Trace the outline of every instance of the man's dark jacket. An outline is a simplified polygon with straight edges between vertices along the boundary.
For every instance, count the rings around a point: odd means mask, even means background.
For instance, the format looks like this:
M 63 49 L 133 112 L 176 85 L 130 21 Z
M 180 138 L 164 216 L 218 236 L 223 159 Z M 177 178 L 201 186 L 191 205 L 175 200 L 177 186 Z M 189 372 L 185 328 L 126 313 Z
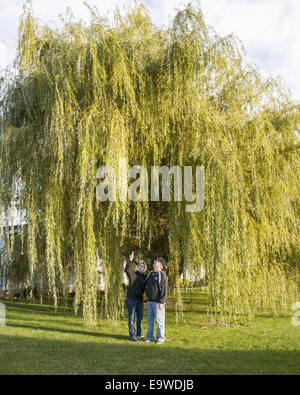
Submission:
M 160 272 L 151 271 L 148 275 L 146 279 L 146 294 L 149 301 L 152 301 L 157 302 L 162 304 L 166 302 L 167 301 L 168 285 L 168 278 L 166 274 L 162 271 Z
M 145 291 L 145 285 L 146 275 L 141 273 L 138 271 L 133 271 L 131 267 L 132 263 L 131 261 L 128 261 L 126 266 L 125 268 L 125 272 L 128 276 L 130 284 L 127 293 L 127 297 L 136 300 L 140 302 L 143 301 L 143 295 Z

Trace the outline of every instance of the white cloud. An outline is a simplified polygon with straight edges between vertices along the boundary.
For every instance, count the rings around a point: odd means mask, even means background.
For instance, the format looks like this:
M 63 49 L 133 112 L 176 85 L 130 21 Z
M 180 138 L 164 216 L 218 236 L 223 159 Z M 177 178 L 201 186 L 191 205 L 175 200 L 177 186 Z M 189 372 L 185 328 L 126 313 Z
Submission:
M 214 27 L 219 34 L 224 35 L 234 32 L 242 41 L 246 48 L 249 61 L 257 65 L 265 77 L 282 75 L 296 100 L 300 100 L 300 75 L 299 71 L 300 63 L 300 0 L 200 0 L 206 23 Z M 0 67 L 12 61 L 16 45 L 19 18 L 26 0 L 0 0 L 0 43 Z M 70 6 L 76 19 L 89 20 L 89 11 L 84 5 L 82 0 L 32 0 L 35 15 L 42 22 L 58 21 L 57 16 L 65 11 Z M 153 21 L 158 25 L 163 24 L 167 25 L 171 16 L 175 15 L 174 8 L 181 7 L 189 1 L 179 0 L 143 0 L 146 7 L 150 9 Z M 101 13 L 114 9 L 116 5 L 120 6 L 134 4 L 134 0 L 88 0 L 89 4 L 96 5 Z
M 200 0 L 206 23 L 212 26 L 219 34 L 224 35 L 235 33 L 242 41 L 246 49 L 249 61 L 257 65 L 265 78 L 272 76 L 282 76 L 287 86 L 291 91 L 294 99 L 300 100 L 300 5 L 299 0 Z M 145 3 L 151 8 L 154 21 L 159 24 L 168 22 L 168 16 L 172 11 L 174 7 L 184 3 L 180 0 L 146 0 Z
M 300 59 L 300 50 L 299 46 L 300 30 L 299 19 L 300 21 L 300 2 L 293 0 L 220 0 L 214 1 L 202 0 L 204 14 L 208 23 L 214 26 L 220 34 L 227 34 L 234 32 L 242 41 L 246 47 L 248 58 L 251 63 L 255 63 L 259 68 L 265 77 L 281 75 L 292 93 L 295 99 L 300 100 L 300 77 L 299 73 Z

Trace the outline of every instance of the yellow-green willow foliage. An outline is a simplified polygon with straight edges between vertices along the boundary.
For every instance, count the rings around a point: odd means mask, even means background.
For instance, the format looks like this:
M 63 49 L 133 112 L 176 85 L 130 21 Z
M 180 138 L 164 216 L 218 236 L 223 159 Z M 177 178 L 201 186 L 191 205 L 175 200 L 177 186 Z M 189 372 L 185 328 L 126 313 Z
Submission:
M 235 36 L 220 37 L 204 23 L 201 11 L 190 6 L 178 12 L 169 28 L 159 29 L 153 25 L 146 9 L 142 6 L 133 7 L 124 17 L 116 10 L 113 24 L 91 9 L 91 22 L 88 26 L 74 20 L 68 11 L 60 29 L 53 29 L 48 26 L 38 26 L 28 5 L 21 20 L 15 70 L 2 84 L 1 135 L 1 203 L 4 215 L 9 215 L 12 201 L 28 222 L 27 248 L 31 275 L 47 275 L 51 292 L 56 304 L 59 290 L 63 288 L 71 266 L 74 270 L 76 287 L 75 310 L 82 304 L 86 324 L 94 323 L 97 316 L 97 281 L 96 260 L 99 255 L 105 265 L 106 289 L 100 310 L 109 317 L 116 317 L 122 311 L 124 298 L 121 280 L 123 270 L 122 255 L 132 240 L 130 228 L 136 226 L 135 243 L 169 259 L 169 279 L 174 283 L 179 308 L 181 301 L 178 279 L 183 266 L 191 273 L 204 266 L 207 276 L 210 313 L 224 320 L 247 320 L 263 310 L 275 314 L 283 309 L 288 311 L 296 297 L 296 276 L 299 254 L 298 223 L 299 197 L 299 146 L 295 132 L 299 131 L 300 109 L 292 102 L 289 94 L 277 80 L 263 80 L 256 68 L 248 64 L 242 44 Z M 128 159 L 129 166 L 142 164 L 149 172 L 152 165 L 205 166 L 205 207 L 200 213 L 185 213 L 185 202 L 99 202 L 96 197 L 96 171 L 102 165 L 111 165 L 117 169 L 120 157 Z M 166 250 L 159 254 L 159 240 L 166 243 Z M 13 247 L 13 240 L 6 237 L 9 252 Z

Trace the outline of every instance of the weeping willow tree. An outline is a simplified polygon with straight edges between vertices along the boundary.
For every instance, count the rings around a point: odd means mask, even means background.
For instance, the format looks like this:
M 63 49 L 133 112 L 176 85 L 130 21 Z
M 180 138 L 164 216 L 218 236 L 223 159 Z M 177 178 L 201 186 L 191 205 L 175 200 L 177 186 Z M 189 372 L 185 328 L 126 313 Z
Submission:
M 242 43 L 233 35 L 221 37 L 204 23 L 201 10 L 190 5 L 178 12 L 169 27 L 159 29 L 151 21 L 148 11 L 141 5 L 130 8 L 125 16 L 116 10 L 113 22 L 101 16 L 95 8 L 90 7 L 91 19 L 89 26 L 75 20 L 68 10 L 60 28 L 38 25 L 28 4 L 20 21 L 18 48 L 14 69 L 2 83 L 1 120 L 0 202 L 2 207 L 1 225 L 8 219 L 12 224 L 17 210 L 28 224 L 25 248 L 29 258 L 30 276 L 47 274 L 53 301 L 57 304 L 59 289 L 64 286 L 70 268 L 74 269 L 76 290 L 74 302 L 75 312 L 81 305 L 86 324 L 94 323 L 98 315 L 96 262 L 99 255 L 105 268 L 105 298 L 100 310 L 108 317 L 117 317 L 123 309 L 122 272 L 122 255 L 136 245 L 148 255 L 159 253 L 168 259 L 170 280 L 174 283 L 178 310 L 181 305 L 179 278 L 182 268 L 192 273 L 204 267 L 208 284 L 210 317 L 233 321 L 249 320 L 263 310 L 274 314 L 289 310 L 296 297 L 299 259 L 299 243 L 297 239 L 299 206 L 299 145 L 296 134 L 299 129 L 300 111 L 279 79 L 264 80 L 257 69 L 248 62 Z M 96 197 L 97 169 L 103 165 L 109 165 L 118 170 L 119 158 L 127 159 L 129 167 L 138 164 L 150 171 L 151 166 L 205 166 L 205 206 L 200 213 L 186 213 L 184 202 L 119 201 L 99 202 Z M 13 251 L 14 239 L 5 237 L 8 253 Z

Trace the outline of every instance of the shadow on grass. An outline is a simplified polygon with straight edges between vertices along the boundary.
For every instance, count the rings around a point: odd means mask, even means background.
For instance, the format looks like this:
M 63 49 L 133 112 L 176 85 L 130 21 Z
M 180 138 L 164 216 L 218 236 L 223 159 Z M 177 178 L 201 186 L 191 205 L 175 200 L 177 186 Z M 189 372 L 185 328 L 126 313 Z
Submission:
M 68 306 L 66 307 L 62 306 L 58 306 L 56 311 L 55 313 L 55 308 L 53 304 L 43 304 L 30 302 L 18 301 L 11 301 L 1 300 L 0 298 L 0 301 L 4 302 L 7 307 L 7 309 L 12 310 L 23 312 L 25 311 L 30 312 L 30 311 L 41 314 L 47 314 L 51 313 L 56 314 L 72 314 L 73 312 L 72 306 Z
M 166 343 L 160 346 L 155 344 L 124 342 L 113 343 L 103 342 L 88 342 L 76 341 L 76 338 L 67 340 L 63 339 L 22 337 L 18 337 L 8 340 L 0 333 L 0 344 L 1 348 L 0 361 L 0 374 L 110 374 L 114 375 L 123 374 L 127 375 L 146 374 L 158 375 L 179 374 L 207 374 L 211 375 L 218 374 L 299 374 L 300 351 L 235 350 L 222 350 L 172 347 Z
M 81 330 L 67 329 L 40 326 L 36 325 L 19 324 L 11 323 L 7 323 L 6 327 L 19 328 L 35 330 L 38 330 L 50 332 L 55 332 L 67 334 L 79 335 L 83 335 L 99 337 L 100 337 L 123 340 L 128 340 L 128 336 L 111 334 L 112 333 L 102 333 L 95 331 L 94 332 Z

